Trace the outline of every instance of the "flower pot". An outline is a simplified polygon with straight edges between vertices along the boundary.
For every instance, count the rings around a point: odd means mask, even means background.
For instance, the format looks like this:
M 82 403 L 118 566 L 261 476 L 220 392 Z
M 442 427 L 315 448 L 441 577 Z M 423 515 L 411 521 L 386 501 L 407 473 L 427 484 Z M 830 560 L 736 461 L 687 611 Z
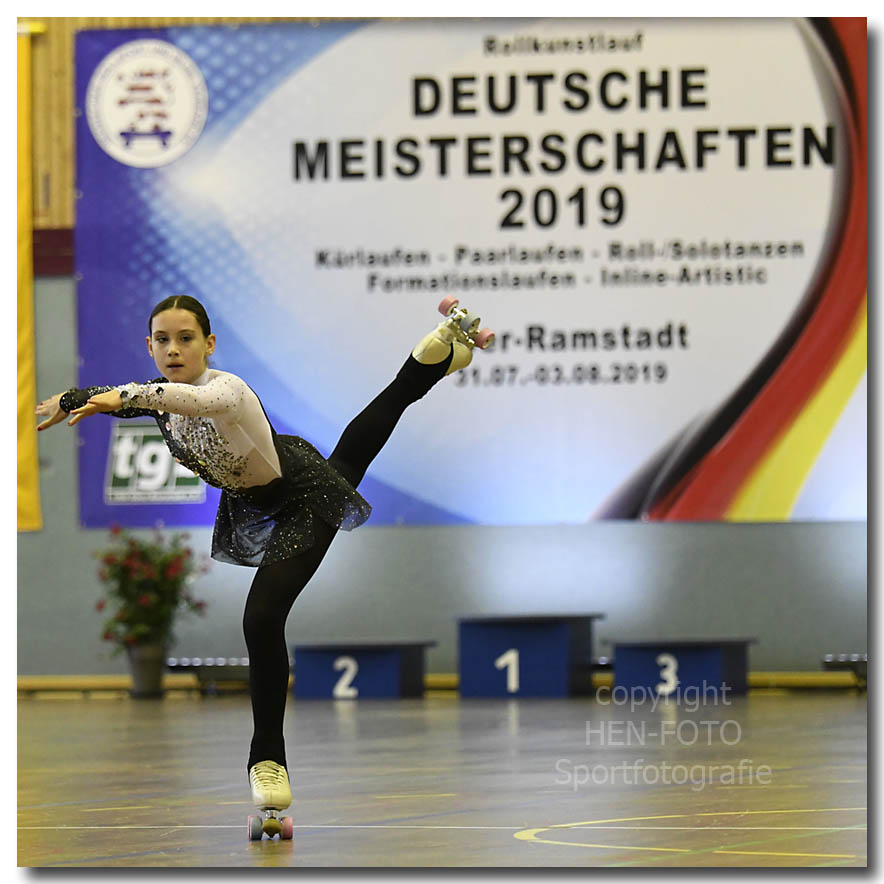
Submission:
M 133 645 L 127 649 L 132 680 L 131 697 L 137 699 L 144 699 L 161 698 L 164 694 L 162 683 L 166 657 L 166 648 L 160 644 Z

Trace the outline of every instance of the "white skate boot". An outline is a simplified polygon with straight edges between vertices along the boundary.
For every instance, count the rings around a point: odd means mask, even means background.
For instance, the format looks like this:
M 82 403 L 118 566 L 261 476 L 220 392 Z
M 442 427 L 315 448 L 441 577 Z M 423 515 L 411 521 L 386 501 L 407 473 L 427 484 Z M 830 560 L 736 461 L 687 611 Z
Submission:
M 465 367 L 471 362 L 473 349 L 477 346 L 481 349 L 486 349 L 494 343 L 494 333 L 488 328 L 480 330 L 480 317 L 459 306 L 459 300 L 451 295 L 443 299 L 437 309 L 447 318 L 424 338 L 412 352 L 412 356 L 419 362 L 426 364 L 437 364 L 447 358 L 450 349 L 453 345 L 454 354 L 446 375 Z
M 271 838 L 277 835 L 284 840 L 292 839 L 293 826 L 291 817 L 278 817 L 277 812 L 286 809 L 291 803 L 292 797 L 287 773 L 285 768 L 273 761 L 267 760 L 254 764 L 249 772 L 253 803 L 262 811 L 263 816 L 249 815 L 249 840 L 260 840 L 265 832 Z

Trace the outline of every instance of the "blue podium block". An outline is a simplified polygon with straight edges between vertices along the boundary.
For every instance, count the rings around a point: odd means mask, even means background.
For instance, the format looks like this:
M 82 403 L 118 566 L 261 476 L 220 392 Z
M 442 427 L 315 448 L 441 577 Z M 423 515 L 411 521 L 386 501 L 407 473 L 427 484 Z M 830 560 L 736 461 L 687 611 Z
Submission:
M 702 694 L 727 688 L 730 693 L 736 695 L 745 694 L 747 689 L 748 657 L 748 646 L 754 639 L 710 639 L 706 640 L 657 640 L 614 644 L 614 687 L 630 690 L 640 689 L 650 695 L 678 698 L 689 688 Z
M 592 619 L 602 618 L 603 614 L 579 614 L 575 615 L 547 615 L 487 616 L 459 619 L 459 677 L 461 697 L 562 697 L 591 693 L 592 645 Z
M 437 643 L 431 642 L 334 641 L 321 643 L 297 644 L 293 647 L 294 694 L 297 699 L 354 699 L 420 697 L 424 694 L 424 649 Z

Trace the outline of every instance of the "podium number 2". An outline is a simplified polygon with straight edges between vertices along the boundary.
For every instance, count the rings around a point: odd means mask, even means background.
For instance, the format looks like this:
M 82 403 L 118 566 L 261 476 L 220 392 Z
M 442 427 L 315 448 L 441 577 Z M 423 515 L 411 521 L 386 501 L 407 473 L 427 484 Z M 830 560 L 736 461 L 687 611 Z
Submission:
M 662 653 L 656 657 L 656 663 L 662 667 L 660 675 L 663 680 L 655 686 L 656 692 L 660 695 L 667 696 L 674 692 L 679 682 L 676 674 L 678 666 L 678 662 L 676 657 L 667 653 Z
M 333 668 L 336 670 L 344 670 L 342 675 L 335 685 L 332 692 L 334 698 L 354 698 L 358 697 L 358 689 L 351 684 L 358 671 L 358 666 L 357 662 L 353 657 L 347 656 L 341 656 L 334 661 Z
M 493 662 L 497 669 L 507 669 L 507 693 L 516 693 L 519 689 L 519 653 L 517 649 L 510 649 Z

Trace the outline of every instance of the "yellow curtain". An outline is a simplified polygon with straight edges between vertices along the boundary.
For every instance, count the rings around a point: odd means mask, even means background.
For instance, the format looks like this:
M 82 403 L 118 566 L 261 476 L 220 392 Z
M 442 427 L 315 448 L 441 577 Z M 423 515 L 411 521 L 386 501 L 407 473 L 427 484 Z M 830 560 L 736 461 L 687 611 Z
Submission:
M 31 61 L 30 28 L 26 23 L 19 23 L 17 41 L 17 60 L 18 104 L 17 115 L 18 137 L 17 145 L 18 219 L 17 304 L 18 322 L 17 455 L 18 461 L 17 526 L 19 531 L 42 530 L 39 485 L 37 439 L 34 409 L 36 402 L 33 286 L 32 205 Z

